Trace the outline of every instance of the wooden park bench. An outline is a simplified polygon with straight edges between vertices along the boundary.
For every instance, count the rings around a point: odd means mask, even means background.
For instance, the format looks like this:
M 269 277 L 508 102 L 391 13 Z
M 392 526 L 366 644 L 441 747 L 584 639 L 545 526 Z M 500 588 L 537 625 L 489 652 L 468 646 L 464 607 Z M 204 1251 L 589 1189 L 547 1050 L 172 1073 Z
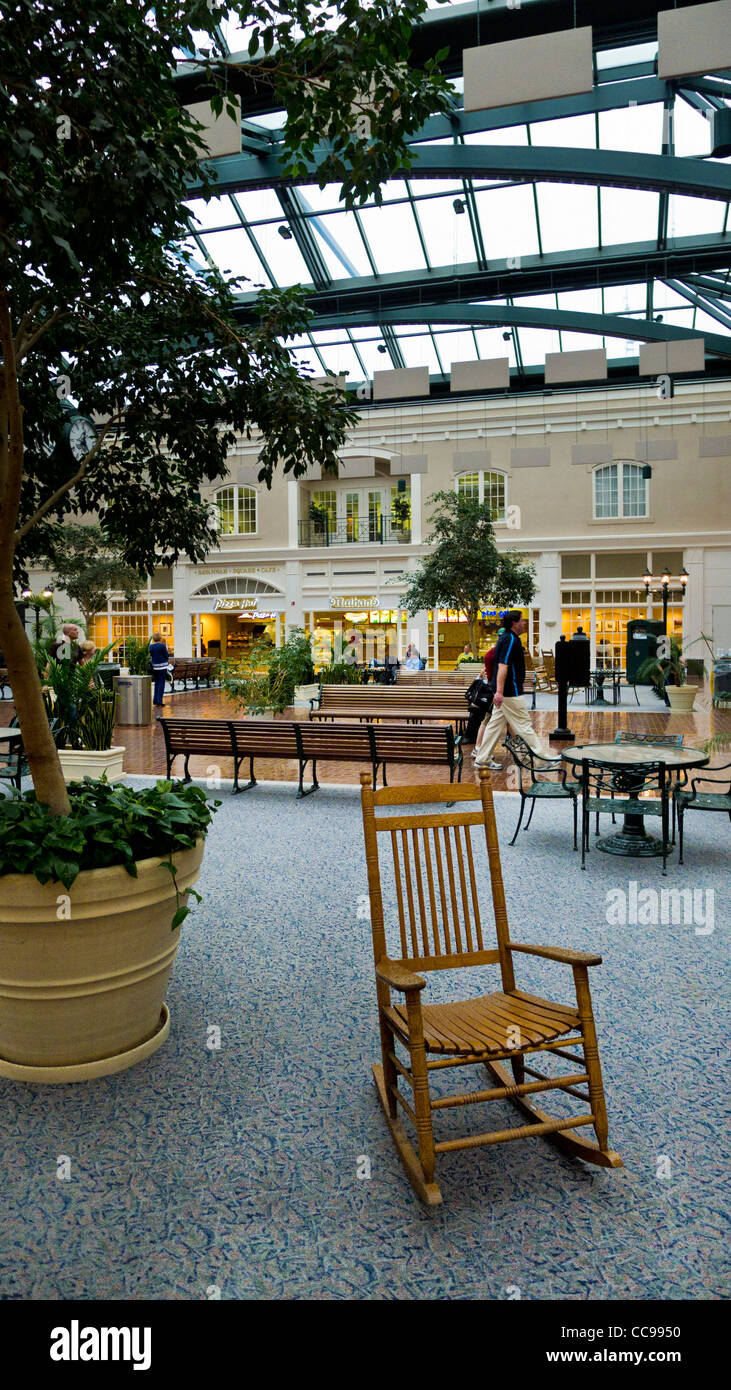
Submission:
M 212 680 L 215 676 L 217 661 L 210 659 L 180 658 L 172 658 L 172 669 L 169 673 L 169 677 L 173 691 L 176 681 L 182 682 L 183 690 L 187 691 L 189 681 L 194 682 L 196 690 L 200 688 L 200 683 L 205 680 L 207 687 L 210 688 Z
M 310 700 L 310 720 L 334 720 L 338 718 L 355 718 L 367 722 L 383 719 L 399 719 L 408 723 L 421 723 L 425 721 L 452 722 L 463 728 L 470 716 L 462 687 L 432 687 L 419 689 L 373 686 L 323 685 L 318 696 Z
M 425 728 L 410 724 L 405 726 L 376 726 L 372 724 L 322 724 L 284 720 L 203 720 L 159 718 L 165 740 L 167 776 L 171 777 L 173 761 L 179 756 L 184 757 L 184 781 L 190 781 L 189 760 L 193 753 L 213 758 L 230 757 L 234 764 L 234 792 L 244 791 L 257 784 L 254 769 L 254 758 L 273 758 L 296 761 L 299 769 L 298 797 L 309 795 L 318 788 L 317 761 L 370 763 L 374 787 L 381 767 L 385 786 L 386 767 L 389 762 L 408 762 L 448 766 L 452 782 L 456 771 L 461 781 L 462 755 L 460 743 L 450 726 Z M 239 781 L 241 764 L 247 759 L 249 763 L 249 781 L 242 787 Z M 304 776 L 308 761 L 312 766 L 312 785 L 305 791 Z

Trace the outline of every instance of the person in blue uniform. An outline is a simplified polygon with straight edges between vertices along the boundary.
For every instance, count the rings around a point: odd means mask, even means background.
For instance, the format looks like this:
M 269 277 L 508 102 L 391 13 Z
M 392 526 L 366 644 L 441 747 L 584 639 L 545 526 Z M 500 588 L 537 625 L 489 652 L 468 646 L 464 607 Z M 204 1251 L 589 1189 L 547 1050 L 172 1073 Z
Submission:
M 153 697 L 153 706 L 162 707 L 169 660 L 169 654 L 166 644 L 162 641 L 160 632 L 154 632 L 149 651 L 151 668 L 154 680 Z

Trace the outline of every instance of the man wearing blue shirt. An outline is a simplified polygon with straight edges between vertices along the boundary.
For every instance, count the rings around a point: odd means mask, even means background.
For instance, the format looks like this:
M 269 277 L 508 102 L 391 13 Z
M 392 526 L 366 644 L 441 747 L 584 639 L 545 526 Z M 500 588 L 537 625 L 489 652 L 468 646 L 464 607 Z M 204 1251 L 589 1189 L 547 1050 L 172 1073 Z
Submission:
M 486 766 L 498 771 L 503 765 L 492 758 L 493 749 L 507 731 L 520 736 L 535 753 L 552 761 L 560 761 L 561 755 L 545 750 L 533 728 L 523 698 L 523 684 L 525 676 L 525 659 L 520 637 L 527 629 L 528 624 L 518 611 L 509 611 L 503 618 L 505 632 L 499 637 L 495 652 L 494 675 L 490 683 L 494 693 L 492 710 L 474 761 L 476 767 Z

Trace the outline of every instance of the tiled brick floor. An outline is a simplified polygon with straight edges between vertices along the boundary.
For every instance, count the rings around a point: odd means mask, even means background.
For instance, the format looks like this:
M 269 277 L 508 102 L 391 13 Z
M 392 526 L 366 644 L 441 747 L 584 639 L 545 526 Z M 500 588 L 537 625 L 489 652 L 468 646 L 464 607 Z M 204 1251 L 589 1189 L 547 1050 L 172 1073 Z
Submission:
M 696 710 L 690 715 L 669 715 L 659 703 L 657 713 L 638 710 L 630 704 L 606 710 L 569 709 L 568 723 L 577 744 L 592 741 L 612 741 L 617 730 L 635 730 L 646 733 L 683 733 L 686 746 L 695 746 L 710 735 L 731 728 L 731 711 L 711 710 L 707 687 L 696 698 Z M 146 727 L 119 727 L 114 740 L 126 747 L 125 770 L 130 773 L 165 774 L 164 740 L 159 726 L 155 723 Z M 166 697 L 165 713 L 181 716 L 221 718 L 236 716 L 233 707 L 214 689 L 176 693 Z M 359 764 L 325 762 L 318 765 L 318 780 L 324 783 L 348 784 L 358 782 Z M 261 780 L 297 781 L 297 766 L 292 761 L 262 760 L 254 768 Z M 424 780 L 426 770 L 416 765 L 393 765 L 388 774 L 390 784 L 418 784 Z M 536 711 L 531 718 L 541 738 L 546 742 L 557 721 L 555 711 Z M 507 789 L 507 769 L 511 764 L 504 750 L 498 748 L 497 753 L 504 764 L 503 771 L 493 775 L 493 785 L 498 789 Z M 189 769 L 194 777 L 205 777 L 211 758 L 192 756 Z M 13 705 L 0 702 L 0 724 L 7 724 L 14 713 Z M 428 779 L 449 781 L 447 771 L 431 767 L 428 771 Z M 221 759 L 220 775 L 225 778 L 233 776 L 232 760 Z M 306 707 L 283 714 L 282 718 L 307 719 Z M 731 761 L 727 752 L 712 759 L 715 764 Z M 464 774 L 473 765 L 467 751 Z M 182 770 L 182 760 L 178 760 L 175 770 Z

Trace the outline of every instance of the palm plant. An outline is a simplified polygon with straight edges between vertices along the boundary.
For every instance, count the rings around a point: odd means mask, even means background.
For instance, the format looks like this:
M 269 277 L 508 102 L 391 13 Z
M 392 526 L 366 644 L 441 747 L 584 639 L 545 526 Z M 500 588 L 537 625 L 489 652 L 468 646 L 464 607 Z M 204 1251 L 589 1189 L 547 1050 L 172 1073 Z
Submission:
M 98 668 L 105 658 L 109 647 L 98 652 L 85 664 L 76 664 L 68 660 L 49 660 L 44 679 L 43 698 L 54 742 L 58 749 L 74 749 L 104 746 L 111 746 L 111 731 L 114 720 L 114 697 L 110 703 L 108 692 L 101 690 Z M 108 731 L 110 741 L 103 745 L 94 744 L 87 741 L 96 736 L 105 737 Z M 112 707 L 111 716 L 108 707 L 111 702 Z

